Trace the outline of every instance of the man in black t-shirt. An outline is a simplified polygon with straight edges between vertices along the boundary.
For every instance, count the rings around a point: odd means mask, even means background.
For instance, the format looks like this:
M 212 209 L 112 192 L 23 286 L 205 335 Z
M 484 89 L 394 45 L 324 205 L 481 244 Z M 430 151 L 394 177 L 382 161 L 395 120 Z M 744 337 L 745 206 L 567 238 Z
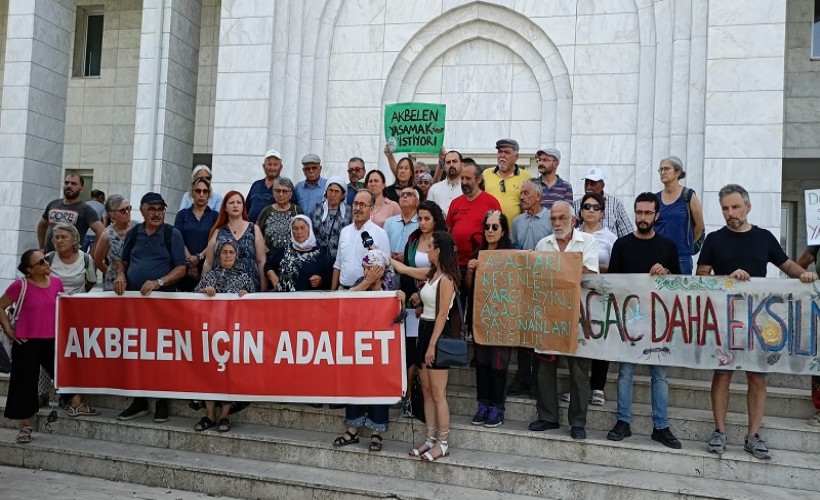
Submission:
M 811 381 L 812 399 L 815 410 L 815 414 L 810 417 L 807 424 L 814 426 L 820 426 L 820 376 L 812 376 Z M 820 251 L 820 245 L 813 245 L 808 246 L 797 262 L 801 267 L 808 269 L 808 266 L 815 262 L 815 269 L 818 269 L 817 261 L 818 251 Z
M 749 223 L 747 218 L 751 208 L 748 192 L 738 184 L 728 184 L 719 191 L 719 198 L 726 226 L 708 235 L 700 254 L 696 275 L 725 275 L 736 280 L 745 281 L 753 277 L 765 277 L 767 273 L 767 264 L 772 263 L 791 278 L 799 278 L 801 282 L 809 283 L 819 279 L 816 273 L 809 272 L 787 257 L 772 233 Z M 743 448 L 758 459 L 770 459 L 770 454 L 767 445 L 758 433 L 764 415 L 766 395 L 766 384 L 765 373 L 747 372 L 748 393 L 748 429 Z M 729 388 L 733 373 L 731 370 L 715 370 L 710 391 L 716 428 L 708 443 L 708 452 L 722 454 L 726 447 L 726 416 L 728 408 Z
M 638 195 L 634 204 L 635 220 L 637 230 L 618 239 L 613 245 L 608 273 L 634 273 L 655 275 L 681 274 L 676 244 L 653 230 L 659 215 L 659 200 L 651 191 Z M 672 434 L 668 424 L 668 386 L 665 366 L 650 364 L 653 424 L 651 439 L 659 442 L 670 448 L 678 449 L 682 447 L 681 442 Z M 617 402 L 617 422 L 607 436 L 608 440 L 619 441 L 631 435 L 630 424 L 632 420 L 631 408 L 635 363 L 619 362 Z

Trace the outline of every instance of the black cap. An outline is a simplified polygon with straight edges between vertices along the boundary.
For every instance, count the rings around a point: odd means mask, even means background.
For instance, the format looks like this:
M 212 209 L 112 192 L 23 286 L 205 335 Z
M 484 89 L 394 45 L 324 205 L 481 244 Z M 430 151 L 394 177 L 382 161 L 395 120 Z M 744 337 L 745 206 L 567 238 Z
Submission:
M 163 198 L 159 193 L 153 192 L 147 192 L 142 198 L 140 204 L 162 204 L 163 206 L 167 206 L 167 204 Z
M 503 147 L 511 147 L 514 151 L 519 152 L 519 144 L 516 140 L 512 139 L 501 139 L 496 142 L 496 149 L 499 149 Z

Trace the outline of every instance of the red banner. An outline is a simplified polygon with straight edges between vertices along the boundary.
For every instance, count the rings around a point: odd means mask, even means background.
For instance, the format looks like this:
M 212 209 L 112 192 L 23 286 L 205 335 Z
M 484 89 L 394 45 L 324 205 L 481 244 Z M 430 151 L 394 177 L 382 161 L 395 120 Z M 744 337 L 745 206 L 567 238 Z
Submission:
M 251 294 L 242 298 L 226 294 L 209 297 L 199 294 L 154 292 L 148 298 L 131 291 L 120 298 L 112 293 L 62 296 L 58 299 L 57 364 L 56 386 L 66 392 L 190 399 L 242 401 L 267 401 L 392 404 L 398 401 L 406 388 L 403 328 L 393 322 L 400 310 L 394 292 L 359 292 Z

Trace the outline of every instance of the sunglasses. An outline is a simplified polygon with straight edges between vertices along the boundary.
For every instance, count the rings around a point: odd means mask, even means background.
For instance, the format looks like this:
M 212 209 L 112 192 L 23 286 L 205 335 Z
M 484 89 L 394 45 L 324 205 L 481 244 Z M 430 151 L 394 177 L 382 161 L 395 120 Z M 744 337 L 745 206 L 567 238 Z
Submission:
M 47 264 L 49 262 L 44 258 L 43 258 L 39 260 L 33 263 L 32 263 L 30 267 L 41 266 L 43 266 Z
M 502 193 L 506 193 L 505 181 L 503 179 L 499 181 L 500 192 Z
M 198 189 L 194 189 L 194 193 L 199 194 L 207 194 L 211 191 L 208 189 L 204 189 L 200 188 Z
M 291 190 L 287 189 L 276 189 L 275 188 L 274 193 L 279 194 L 285 194 L 291 192 Z
M 400 197 L 404 198 L 405 197 L 414 197 L 415 195 L 415 193 L 409 192 L 401 192 Z
M 485 224 L 484 226 L 484 230 L 487 231 L 491 230 L 494 231 L 498 231 L 500 228 L 500 224 L 494 223 L 492 224 Z
M 349 169 L 346 171 L 350 174 L 351 173 L 355 173 L 362 172 L 365 170 L 361 168 L 354 168 L 353 169 Z
M 119 214 L 125 215 L 129 214 L 132 210 L 132 208 L 130 205 L 116 210 L 115 211 L 121 213 Z
M 603 207 L 600 205 L 587 204 L 583 204 L 582 203 L 581 208 L 585 210 L 602 211 Z

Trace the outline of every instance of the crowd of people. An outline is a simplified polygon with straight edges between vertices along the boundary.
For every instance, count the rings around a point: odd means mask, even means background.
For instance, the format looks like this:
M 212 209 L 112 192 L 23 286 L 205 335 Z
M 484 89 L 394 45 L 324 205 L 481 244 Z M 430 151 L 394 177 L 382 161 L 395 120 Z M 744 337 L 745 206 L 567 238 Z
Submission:
M 724 187 L 717 198 L 727 225 L 706 237 L 701 200 L 680 182 L 686 174 L 682 160 L 672 156 L 661 161 L 658 170 L 664 190 L 639 194 L 633 202 L 633 216 L 622 201 L 606 191 L 606 174 L 601 168 L 592 168 L 583 176 L 583 194 L 574 197 L 572 185 L 557 174 L 562 152 L 552 147 L 537 151 L 538 176 L 532 176 L 519 162 L 519 144 L 511 138 L 496 142 L 497 165 L 484 169 L 457 151 L 442 151 L 434 170 L 408 156 L 397 160 L 387 147 L 384 152 L 395 181 L 388 186 L 384 173 L 355 156 L 348 161 L 348 179 L 322 176 L 321 158 L 312 152 L 301 159 L 305 179 L 296 183 L 282 175 L 281 153 L 270 149 L 261 161 L 265 177 L 254 182 L 248 192 L 215 192 L 209 167 L 197 165 L 172 226 L 165 221 L 167 203 L 158 192 L 144 193 L 138 206 L 143 222 L 131 223 L 132 205 L 123 195 L 95 193 L 104 213 L 80 201 L 84 180 L 74 172 L 66 174 L 62 198 L 48 204 L 38 227 L 39 248 L 23 252 L 18 269 L 25 277 L 14 281 L 0 298 L 0 325 L 12 342 L 12 369 L 5 417 L 21 421 L 17 442 L 30 443 L 41 378 L 54 375 L 55 300 L 60 292 L 83 293 L 94 287 L 98 268 L 103 276 L 103 289 L 117 294 L 185 291 L 213 295 L 324 290 L 394 290 L 408 311 L 405 328 L 407 375 L 420 377 L 427 428 L 425 440 L 409 454 L 431 462 L 449 454 L 450 412 L 447 399 L 448 367 L 436 364 L 436 343 L 450 333 L 450 313 L 460 303 L 470 318 L 479 252 L 511 249 L 582 253 L 584 273 L 613 273 L 726 275 L 738 280 L 765 276 L 768 262 L 805 283 L 819 279 L 804 268 L 817 258 L 813 247 L 797 262 L 790 260 L 771 233 L 748 222 L 751 202 L 745 189 L 733 183 Z M 588 405 L 603 405 L 609 362 L 568 356 L 569 393 L 558 394 L 558 357 L 537 355 L 532 349 L 474 345 L 477 408 L 471 424 L 493 428 L 503 425 L 507 395 L 533 395 L 538 418 L 528 425 L 534 433 L 559 428 L 559 400 L 568 401 L 570 436 L 585 440 Z M 333 441 L 334 447 L 356 444 L 362 427 L 370 430 L 369 450 L 381 451 L 383 434 L 389 426 L 387 405 L 346 405 L 344 433 Z M 766 395 L 765 375 L 748 371 L 748 427 L 744 448 L 760 460 L 771 457 L 760 431 Z M 666 366 L 651 366 L 652 439 L 672 448 L 682 448 L 669 426 Z M 726 415 L 732 371 L 716 371 L 711 390 L 715 427 L 706 448 L 720 454 L 726 449 Z M 617 442 L 631 436 L 633 364 L 620 362 L 617 385 L 617 419 L 607 437 Z M 229 431 L 232 402 L 205 401 L 205 414 L 194 429 Z M 73 418 L 100 414 L 77 395 L 61 395 L 61 402 Z M 149 414 L 148 400 L 136 398 L 117 418 L 127 420 Z M 813 379 L 814 414 L 809 423 L 820 426 L 820 381 Z M 157 399 L 153 416 L 156 423 L 168 420 L 168 401 Z M 517 372 L 509 387 L 506 378 L 513 357 L 517 357 Z M 407 397 L 401 411 L 413 415 Z M 14 304 L 17 310 L 11 319 L 5 309 Z M 692 257 L 699 252 L 696 268 Z

